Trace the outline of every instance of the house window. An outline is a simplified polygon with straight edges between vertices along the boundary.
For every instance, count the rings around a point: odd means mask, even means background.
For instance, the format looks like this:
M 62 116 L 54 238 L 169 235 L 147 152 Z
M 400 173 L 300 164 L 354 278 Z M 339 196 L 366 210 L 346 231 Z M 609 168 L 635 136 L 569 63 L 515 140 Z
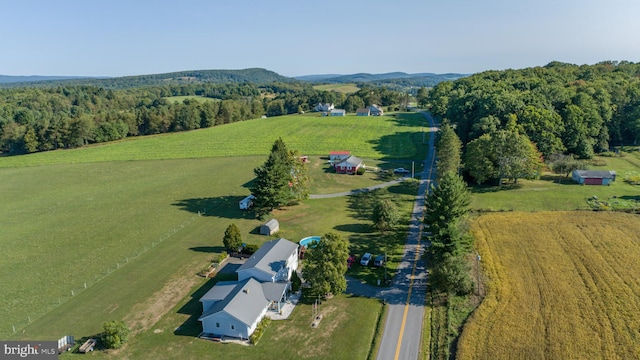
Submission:
M 220 323 L 218 322 L 216 322 L 216 327 L 219 328 L 220 327 Z
M 232 323 L 230 326 L 231 330 L 235 330 L 235 327 Z

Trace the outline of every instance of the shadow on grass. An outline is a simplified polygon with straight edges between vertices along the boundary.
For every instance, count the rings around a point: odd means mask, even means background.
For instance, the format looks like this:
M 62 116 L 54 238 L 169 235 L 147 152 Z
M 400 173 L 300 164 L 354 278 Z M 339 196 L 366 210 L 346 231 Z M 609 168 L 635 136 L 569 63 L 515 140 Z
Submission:
M 353 224 L 344 224 L 335 226 L 334 229 L 339 231 L 352 233 L 365 234 L 373 233 L 375 231 L 374 230 L 370 224 L 355 223 Z
M 213 253 L 221 253 L 225 251 L 225 248 L 221 246 L 198 246 L 196 247 L 192 247 L 188 249 L 194 251 L 196 252 Z
M 199 300 L 219 281 L 233 281 L 238 279 L 235 271 L 239 265 L 231 272 L 227 267 L 232 268 L 238 264 L 226 264 L 219 272 L 216 276 L 208 281 L 193 293 L 192 292 L 190 300 L 177 311 L 180 314 L 190 315 L 190 317 L 174 331 L 174 335 L 182 336 L 197 337 L 202 331 L 202 327 L 201 322 L 197 320 L 202 314 L 202 306 Z
M 515 190 L 522 188 L 522 184 L 508 184 L 503 186 L 491 185 L 479 185 L 471 186 L 470 189 L 471 193 L 494 193 L 502 191 Z
M 238 204 L 245 196 L 220 196 L 222 197 L 208 198 L 196 198 L 180 200 L 172 205 L 176 206 L 186 211 L 203 216 L 208 216 L 232 219 L 255 219 L 255 213 L 251 211 L 240 210 Z

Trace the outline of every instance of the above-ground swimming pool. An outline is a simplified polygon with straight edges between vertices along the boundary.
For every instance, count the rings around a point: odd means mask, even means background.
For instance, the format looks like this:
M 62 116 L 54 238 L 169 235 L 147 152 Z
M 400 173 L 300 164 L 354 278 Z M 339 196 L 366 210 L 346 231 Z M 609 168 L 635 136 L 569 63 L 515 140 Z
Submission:
M 307 247 L 313 242 L 319 242 L 321 237 L 319 236 L 311 236 L 304 238 L 299 241 L 299 245 L 302 246 Z

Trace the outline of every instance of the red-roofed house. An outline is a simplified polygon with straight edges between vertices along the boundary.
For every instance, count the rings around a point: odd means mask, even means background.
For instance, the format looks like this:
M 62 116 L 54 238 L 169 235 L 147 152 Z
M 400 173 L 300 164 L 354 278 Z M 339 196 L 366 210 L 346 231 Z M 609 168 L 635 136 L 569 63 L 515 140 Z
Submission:
M 357 157 L 353 156 L 349 156 L 349 157 L 334 164 L 334 166 L 336 173 L 355 174 L 359 168 L 364 166 L 363 160 Z
M 337 162 L 347 158 L 350 156 L 351 156 L 350 151 L 331 151 L 329 155 L 329 160 L 332 162 Z

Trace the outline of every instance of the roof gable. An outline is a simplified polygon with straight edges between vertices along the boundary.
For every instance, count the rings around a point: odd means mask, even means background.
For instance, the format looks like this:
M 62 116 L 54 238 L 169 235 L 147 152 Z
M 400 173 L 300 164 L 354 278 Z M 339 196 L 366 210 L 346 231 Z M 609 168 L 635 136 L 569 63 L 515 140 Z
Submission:
M 607 178 L 611 179 L 615 178 L 616 173 L 614 172 L 616 171 L 596 170 L 574 170 L 575 173 L 582 178 Z
M 272 275 L 276 275 L 279 270 L 286 265 L 286 262 L 289 257 L 297 251 L 298 245 L 284 238 L 280 238 L 266 243 L 255 252 L 243 265 L 238 268 L 237 272 L 250 269 L 255 268 Z
M 335 164 L 335 166 L 351 166 L 353 167 L 361 165 L 363 162 L 363 160 L 355 156 L 349 156 L 349 157 Z
M 224 299 L 213 304 L 210 309 L 204 312 L 198 320 L 201 320 L 217 313 L 224 312 L 237 319 L 248 326 L 252 325 L 268 305 L 270 301 L 266 299 L 262 284 L 250 277 L 249 279 L 236 283 L 236 285 Z

